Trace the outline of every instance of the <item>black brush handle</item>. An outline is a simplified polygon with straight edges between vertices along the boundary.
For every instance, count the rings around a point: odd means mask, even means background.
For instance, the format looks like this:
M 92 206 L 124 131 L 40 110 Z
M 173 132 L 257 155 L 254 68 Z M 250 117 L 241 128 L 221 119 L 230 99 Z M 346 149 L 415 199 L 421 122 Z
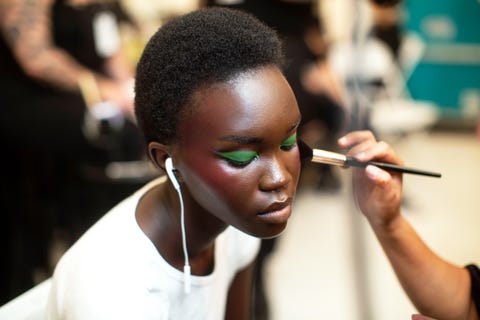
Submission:
M 365 167 L 368 165 L 373 165 L 388 171 L 392 171 L 396 172 L 414 174 L 427 176 L 440 178 L 441 174 L 439 173 L 427 171 L 411 168 L 380 162 L 371 161 L 365 162 L 361 162 L 348 156 L 345 162 L 345 165 L 350 166 L 361 167 Z

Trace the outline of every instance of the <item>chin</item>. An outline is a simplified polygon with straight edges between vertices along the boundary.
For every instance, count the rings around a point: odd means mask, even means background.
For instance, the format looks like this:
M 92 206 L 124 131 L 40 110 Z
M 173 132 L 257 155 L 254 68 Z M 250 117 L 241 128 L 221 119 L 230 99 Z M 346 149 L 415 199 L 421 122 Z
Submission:
M 262 239 L 272 239 L 277 237 L 283 234 L 286 229 L 287 223 L 284 223 L 284 224 L 272 226 L 268 226 L 268 230 L 264 230 L 264 231 L 256 235 L 255 236 Z

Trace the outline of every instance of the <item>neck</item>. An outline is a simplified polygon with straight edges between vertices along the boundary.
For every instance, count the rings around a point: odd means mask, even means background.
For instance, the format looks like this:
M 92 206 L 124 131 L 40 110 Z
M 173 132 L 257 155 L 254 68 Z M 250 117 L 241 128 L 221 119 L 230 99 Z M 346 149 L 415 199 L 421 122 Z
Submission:
M 137 209 L 136 217 L 141 229 L 154 244 L 158 251 L 164 259 L 177 269 L 182 270 L 185 263 L 181 230 L 180 203 L 176 192 L 170 184 L 166 183 L 159 186 L 150 191 L 141 199 Z M 185 225 L 188 255 L 193 274 L 200 275 L 208 274 L 213 270 L 214 260 L 214 243 L 217 236 L 226 229 L 226 224 L 210 214 L 193 201 L 188 192 L 182 192 L 185 208 Z

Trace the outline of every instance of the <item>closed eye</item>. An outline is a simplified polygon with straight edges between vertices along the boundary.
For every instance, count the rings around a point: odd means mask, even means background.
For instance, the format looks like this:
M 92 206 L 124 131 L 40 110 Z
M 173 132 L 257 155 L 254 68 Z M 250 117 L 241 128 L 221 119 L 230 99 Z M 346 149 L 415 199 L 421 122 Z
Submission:
M 295 131 L 295 133 L 291 135 L 291 136 L 281 143 L 280 148 L 285 151 L 289 151 L 290 150 L 296 145 L 297 141 L 297 134 Z
M 239 151 L 221 152 L 216 152 L 217 155 L 226 160 L 232 165 L 238 167 L 243 167 L 249 164 L 253 161 L 257 159 L 258 159 L 258 153 L 254 151 L 250 151 L 240 150 Z

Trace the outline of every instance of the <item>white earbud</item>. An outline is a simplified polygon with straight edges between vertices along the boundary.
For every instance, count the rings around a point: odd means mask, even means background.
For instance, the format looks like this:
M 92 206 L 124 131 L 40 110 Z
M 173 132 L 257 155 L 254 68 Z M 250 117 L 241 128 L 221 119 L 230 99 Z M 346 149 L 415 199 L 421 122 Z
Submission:
M 172 160 L 169 156 L 165 161 L 165 167 L 167 174 L 169 178 L 173 184 L 176 190 L 180 190 L 180 186 L 177 180 L 173 171 L 174 169 Z
M 191 290 L 191 271 L 188 254 L 186 241 L 185 218 L 183 200 L 180 186 L 173 171 L 174 169 L 172 160 L 169 156 L 165 161 L 165 168 L 168 176 L 173 185 L 177 192 L 179 197 L 181 213 L 180 212 L 181 218 L 181 222 L 182 242 L 185 260 L 184 271 L 184 291 L 187 295 Z

